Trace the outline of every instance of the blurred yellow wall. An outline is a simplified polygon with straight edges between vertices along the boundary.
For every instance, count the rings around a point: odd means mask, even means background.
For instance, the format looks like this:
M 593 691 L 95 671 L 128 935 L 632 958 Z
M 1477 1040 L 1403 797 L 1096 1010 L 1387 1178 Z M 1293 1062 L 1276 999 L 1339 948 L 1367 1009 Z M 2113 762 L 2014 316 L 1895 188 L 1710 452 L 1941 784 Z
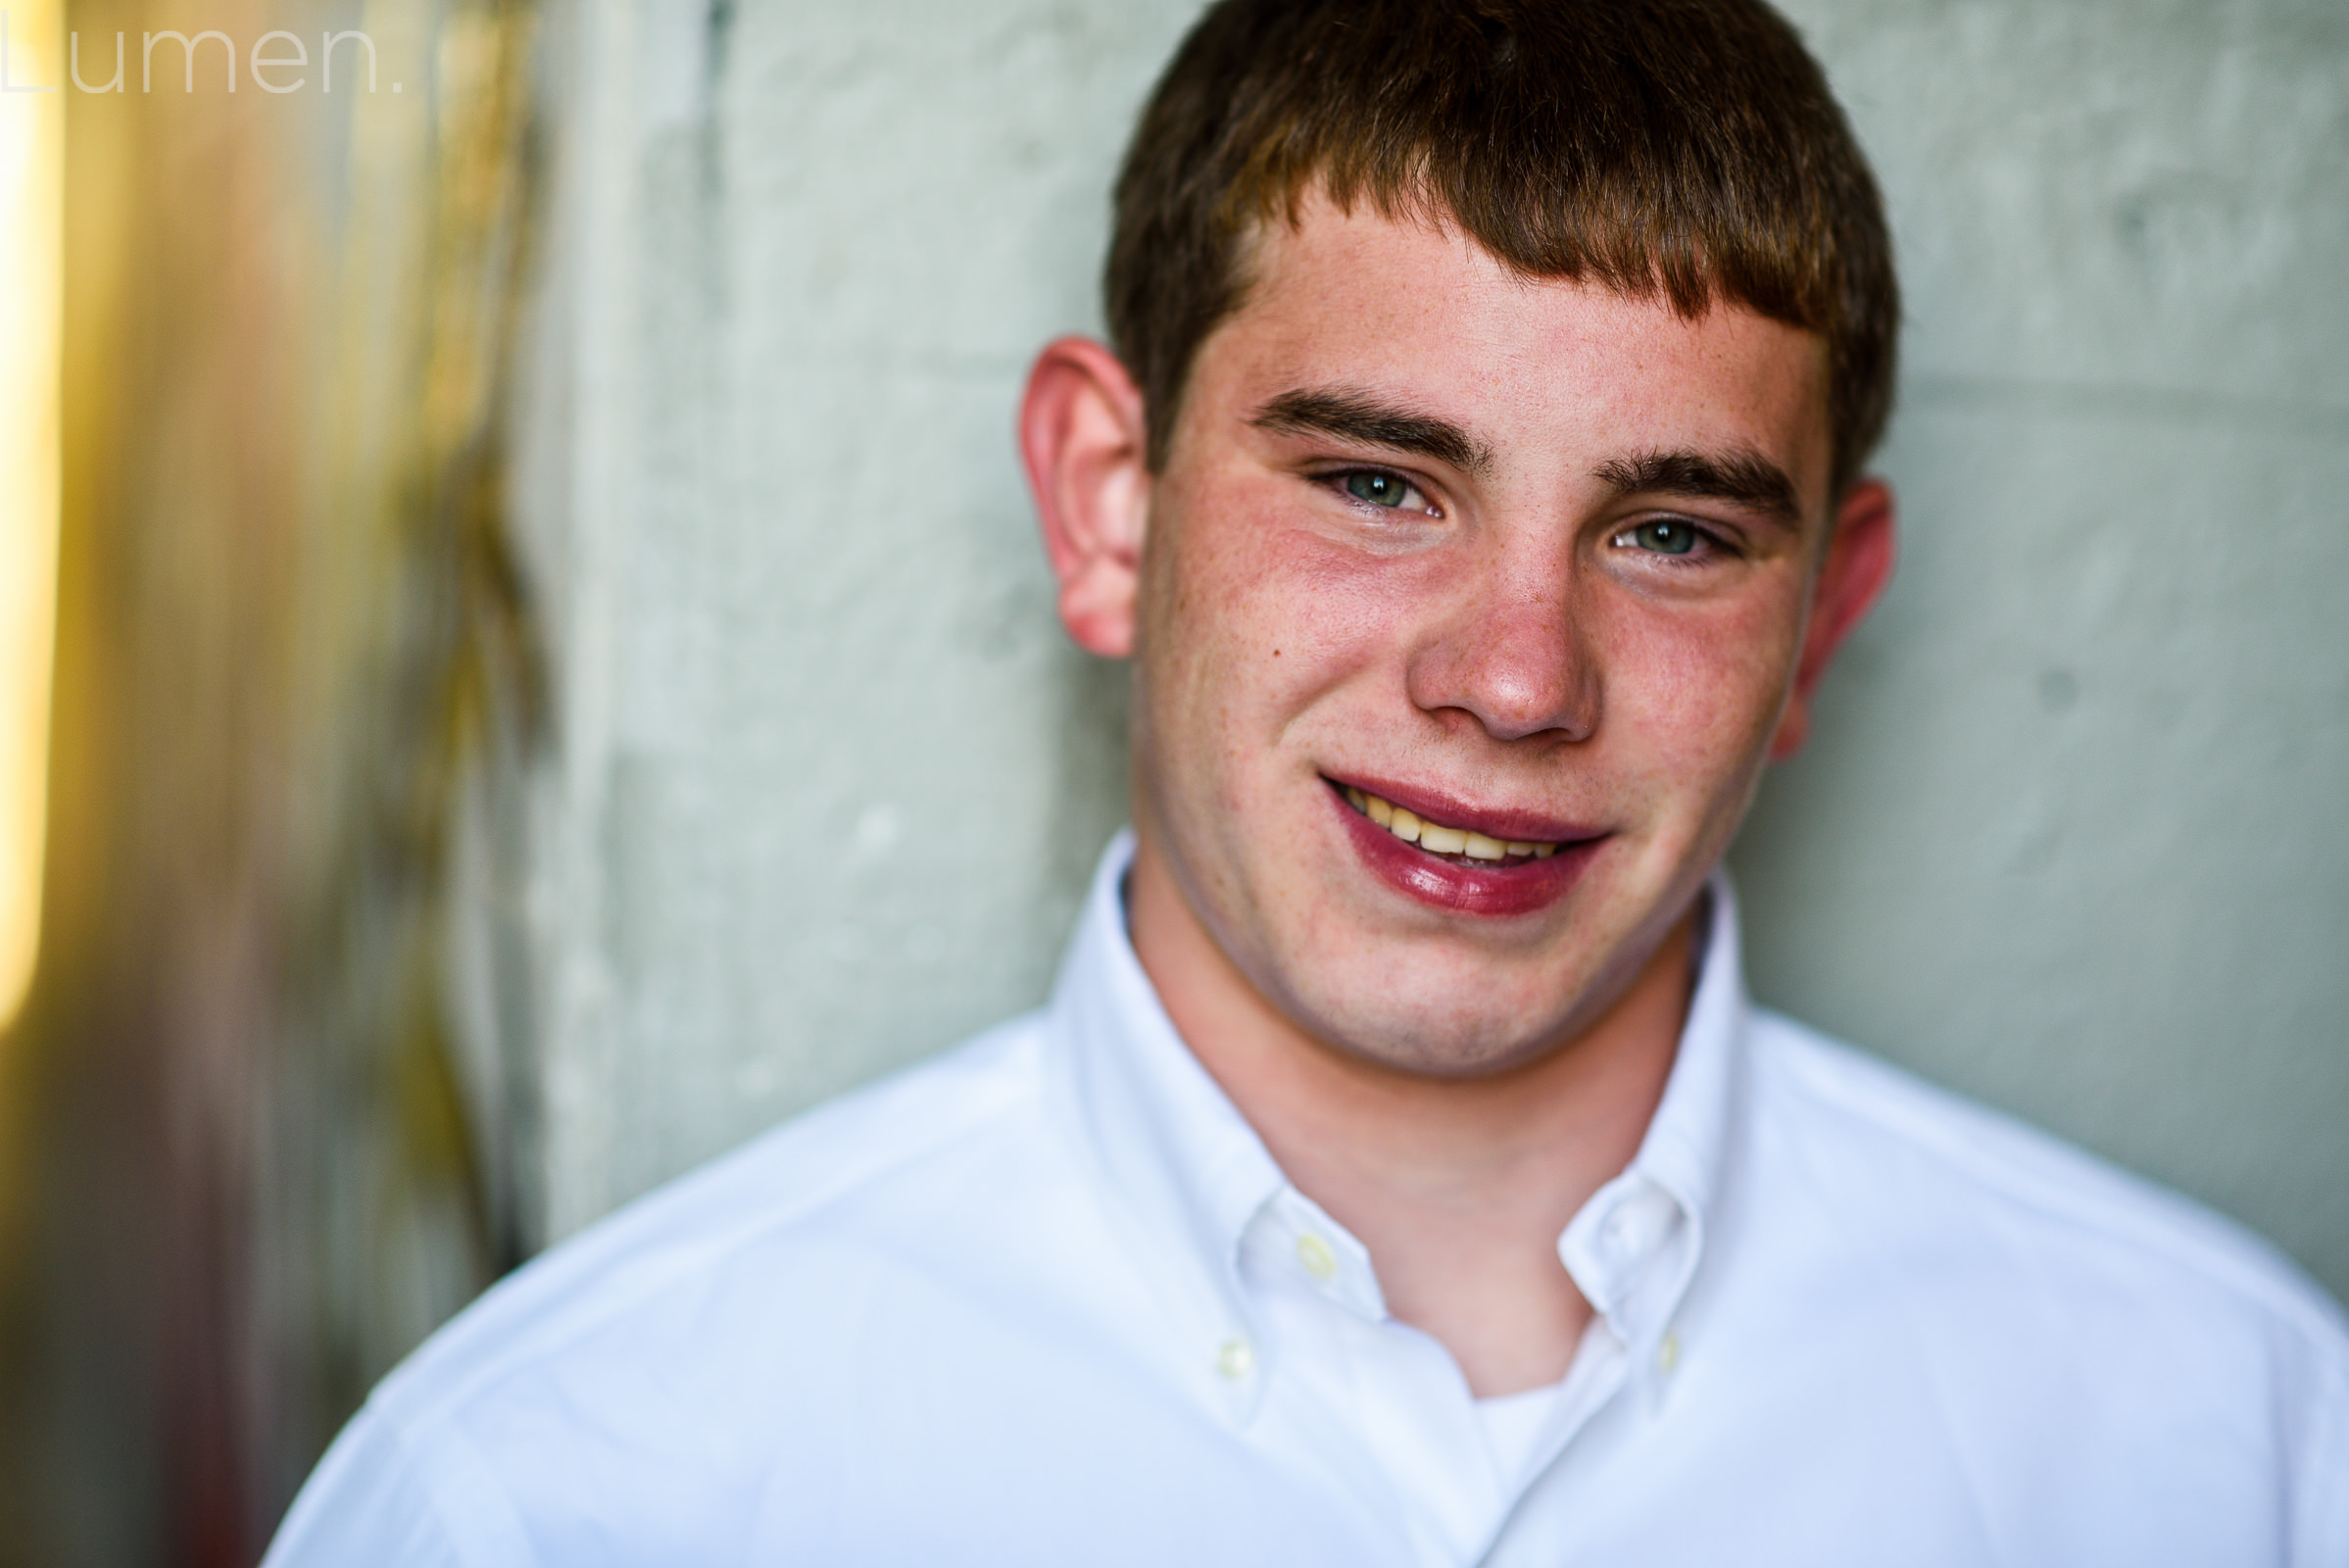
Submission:
M 504 539 L 506 365 L 530 224 L 535 5 L 519 0 L 5 0 L 12 82 L 65 87 L 0 99 L 0 993 L 15 1020 L 0 1020 L 0 1567 L 250 1563 L 325 1439 L 388 1365 L 522 1252 L 514 1154 L 481 1140 L 522 1120 L 503 1060 L 465 1057 L 446 1001 L 448 847 L 460 803 L 482 797 L 483 753 L 520 757 L 538 676 L 527 610 Z M 24 989 L 33 909 L 39 908 L 39 965 Z M 337 38 L 330 92 L 321 42 Z
M 6 77 L 0 97 L 0 1029 L 16 1016 L 27 992 L 38 948 L 45 820 L 59 489 L 58 361 L 60 339 L 63 109 L 59 0 L 15 0 L 0 16 Z

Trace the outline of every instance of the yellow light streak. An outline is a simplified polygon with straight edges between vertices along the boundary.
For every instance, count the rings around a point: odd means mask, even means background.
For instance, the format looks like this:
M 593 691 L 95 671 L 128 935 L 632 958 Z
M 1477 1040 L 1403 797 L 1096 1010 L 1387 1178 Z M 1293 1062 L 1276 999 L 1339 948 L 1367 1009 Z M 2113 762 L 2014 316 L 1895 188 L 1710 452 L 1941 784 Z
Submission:
M 64 93 L 23 90 L 61 85 L 61 0 L 8 0 L 5 6 L 7 91 L 0 94 L 0 1028 L 15 1018 L 29 987 L 38 952 L 46 813 L 60 487 L 59 396 L 62 296 L 62 172 Z

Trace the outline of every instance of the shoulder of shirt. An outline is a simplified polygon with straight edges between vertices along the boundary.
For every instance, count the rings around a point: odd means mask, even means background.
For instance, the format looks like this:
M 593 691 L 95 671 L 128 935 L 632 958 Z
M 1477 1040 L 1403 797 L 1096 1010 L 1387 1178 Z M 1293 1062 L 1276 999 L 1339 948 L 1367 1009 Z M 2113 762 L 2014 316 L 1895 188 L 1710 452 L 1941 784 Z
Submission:
M 1044 1012 L 1009 1020 L 936 1057 L 814 1108 L 660 1188 L 568 1238 L 502 1281 L 447 1324 L 377 1387 L 366 1415 L 411 1431 L 463 1404 L 479 1389 L 521 1363 L 560 1356 L 567 1345 L 612 1323 L 667 1290 L 696 1283 L 745 1250 L 798 1226 L 821 1226 L 824 1214 L 904 1177 L 931 1186 L 929 1167 L 981 1145 L 1022 1135 L 1042 1103 Z
M 1893 1146 L 1905 1152 L 1904 1169 L 1921 1185 L 1902 1188 L 1903 1204 L 1925 1223 L 1951 1226 L 1996 1223 L 2005 1239 L 2035 1233 L 2046 1259 L 2080 1258 L 2077 1246 L 2093 1241 L 2104 1256 L 2125 1258 L 2133 1272 L 2170 1277 L 2207 1297 L 2210 1293 L 2294 1338 L 2337 1378 L 2349 1378 L 2349 1324 L 2337 1303 L 2271 1244 L 2231 1220 L 2030 1126 L 1934 1086 L 1893 1065 L 1784 1016 L 1756 1010 L 1752 1058 L 1764 1103 L 1780 1094 L 1795 1098 L 1807 1141 L 1840 1133 L 1857 1156 L 1877 1169 Z

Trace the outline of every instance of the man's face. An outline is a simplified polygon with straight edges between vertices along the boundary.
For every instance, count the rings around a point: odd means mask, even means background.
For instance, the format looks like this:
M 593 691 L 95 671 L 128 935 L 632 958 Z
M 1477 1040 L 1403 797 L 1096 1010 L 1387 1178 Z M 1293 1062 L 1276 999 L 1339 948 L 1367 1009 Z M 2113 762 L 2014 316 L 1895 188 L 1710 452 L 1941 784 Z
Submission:
M 1746 808 L 1793 685 L 1832 500 L 1824 350 L 1817 337 L 1725 305 L 1694 320 L 1598 287 L 1518 277 L 1455 231 L 1313 203 L 1297 228 L 1270 224 L 1254 250 L 1247 304 L 1200 345 L 1164 469 L 1151 486 L 1136 617 L 1138 829 L 1216 943 L 1258 991 L 1312 1035 L 1359 1056 L 1419 1073 L 1474 1074 L 1528 1061 L 1589 1027 L 1682 918 Z

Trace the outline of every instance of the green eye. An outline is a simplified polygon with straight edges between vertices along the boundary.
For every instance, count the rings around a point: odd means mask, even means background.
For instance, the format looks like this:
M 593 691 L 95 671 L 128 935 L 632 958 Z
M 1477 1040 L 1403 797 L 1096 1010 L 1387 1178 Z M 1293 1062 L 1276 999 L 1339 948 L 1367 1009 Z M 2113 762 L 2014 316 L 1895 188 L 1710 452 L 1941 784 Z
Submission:
M 1685 556 L 1694 548 L 1698 537 L 1695 528 L 1688 522 L 1672 519 L 1655 519 L 1639 525 L 1618 537 L 1630 540 L 1636 547 L 1653 553 L 1670 556 Z
M 1391 509 L 1402 506 L 1410 488 L 1404 481 L 1394 475 L 1375 471 L 1365 470 L 1346 474 L 1345 487 L 1348 494 L 1371 505 Z

